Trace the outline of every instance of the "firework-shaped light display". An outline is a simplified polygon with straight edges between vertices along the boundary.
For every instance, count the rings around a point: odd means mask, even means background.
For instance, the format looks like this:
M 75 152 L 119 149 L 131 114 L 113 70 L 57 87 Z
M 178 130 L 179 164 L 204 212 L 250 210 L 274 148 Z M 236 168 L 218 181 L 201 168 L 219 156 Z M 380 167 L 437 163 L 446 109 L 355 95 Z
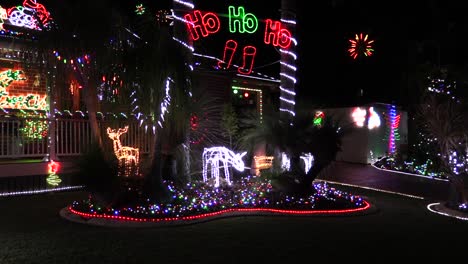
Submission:
M 372 43 L 375 41 L 369 39 L 367 34 L 365 35 L 362 33 L 358 34 L 356 34 L 354 39 L 349 40 L 351 44 L 350 49 L 349 47 L 348 51 L 353 59 L 356 59 L 359 55 L 370 56 L 373 54 L 374 50 L 372 47 Z
M 136 6 L 135 13 L 138 15 L 143 15 L 145 12 L 146 11 L 144 6 L 142 5 L 144 4 L 137 4 Z

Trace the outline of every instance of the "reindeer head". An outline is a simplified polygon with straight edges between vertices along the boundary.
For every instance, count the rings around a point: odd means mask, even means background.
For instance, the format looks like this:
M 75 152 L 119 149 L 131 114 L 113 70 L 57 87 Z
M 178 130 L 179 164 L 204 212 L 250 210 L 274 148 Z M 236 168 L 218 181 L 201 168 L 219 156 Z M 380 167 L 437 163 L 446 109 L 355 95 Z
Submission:
M 238 153 L 233 157 L 232 166 L 237 170 L 241 172 L 244 171 L 245 167 L 244 163 L 242 159 L 247 153 L 248 152 L 244 152 L 242 153 Z
M 126 133 L 128 130 L 128 125 L 123 128 L 113 129 L 112 130 L 109 126 L 107 129 L 107 133 L 110 139 L 115 140 L 119 140 L 120 135 Z

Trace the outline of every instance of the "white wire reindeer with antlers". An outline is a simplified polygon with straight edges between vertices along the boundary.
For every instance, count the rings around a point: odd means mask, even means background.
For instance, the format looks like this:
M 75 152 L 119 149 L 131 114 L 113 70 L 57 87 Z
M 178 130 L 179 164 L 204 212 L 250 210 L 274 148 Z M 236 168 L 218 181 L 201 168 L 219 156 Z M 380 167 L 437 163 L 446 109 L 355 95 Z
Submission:
M 211 166 L 211 177 L 215 177 L 215 187 L 219 187 L 220 183 L 219 174 L 219 163 L 222 162 L 224 169 L 224 174 L 227 184 L 231 185 L 232 183 L 230 179 L 229 169 L 229 165 L 232 165 L 236 170 L 241 171 L 245 170 L 245 166 L 242 158 L 248 152 L 239 153 L 235 153 L 225 147 L 212 147 L 210 148 L 205 148 L 203 154 L 203 181 L 206 182 L 207 180 L 207 172 L 208 166 Z

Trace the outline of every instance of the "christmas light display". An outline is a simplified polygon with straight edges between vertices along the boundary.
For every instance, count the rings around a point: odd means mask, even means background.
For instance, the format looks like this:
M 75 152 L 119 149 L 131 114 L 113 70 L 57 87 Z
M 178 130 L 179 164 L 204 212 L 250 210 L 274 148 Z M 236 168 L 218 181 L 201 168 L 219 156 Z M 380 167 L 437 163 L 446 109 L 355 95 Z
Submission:
M 47 108 L 46 95 L 30 94 L 18 94 L 13 96 L 8 94 L 10 93 L 6 91 L 7 87 L 11 85 L 12 82 L 17 81 L 22 81 L 27 79 L 22 76 L 23 72 L 22 70 L 13 70 L 9 69 L 0 73 L 0 107 L 3 108 L 24 109 L 31 110 L 46 110 Z
M 222 61 L 219 61 L 218 63 L 218 67 L 223 68 L 229 68 L 231 65 L 232 59 L 237 48 L 237 42 L 233 40 L 227 40 L 225 44 Z
M 263 120 L 263 93 L 261 89 L 255 89 L 242 87 L 236 86 L 232 86 L 233 91 L 236 92 L 239 90 L 245 91 L 249 91 L 258 93 L 258 105 L 259 117 L 261 123 Z
M 54 186 L 58 186 L 61 182 L 62 181 L 56 173 L 58 172 L 59 168 L 59 164 L 53 161 L 53 160 L 50 160 L 49 164 L 48 162 L 48 176 L 46 179 L 47 183 L 50 185 Z
M 393 155 L 396 151 L 396 141 L 400 140 L 400 136 L 398 130 L 398 129 L 400 122 L 400 115 L 397 115 L 396 105 L 390 105 L 388 111 L 388 116 L 387 121 L 389 129 L 388 134 L 388 153 Z
M 122 146 L 120 139 L 120 135 L 127 133 L 128 129 L 128 125 L 123 128 L 115 129 L 107 128 L 107 133 L 109 137 L 113 142 L 113 149 L 116 156 L 119 162 L 119 171 L 117 175 L 127 177 L 134 176 L 138 176 L 139 170 L 139 149 L 127 146 Z
M 375 111 L 373 107 L 369 107 L 369 114 L 368 125 L 368 129 L 372 130 L 371 129 L 380 127 L 381 123 L 380 117 L 379 116 Z
M 193 40 L 198 40 L 201 34 L 202 37 L 207 37 L 208 35 L 217 33 L 220 28 L 220 21 L 218 16 L 214 13 L 210 12 L 205 12 L 203 15 L 200 10 L 194 10 L 193 14 L 187 14 L 183 17 L 187 22 L 186 24 L 188 28 Z
M 135 13 L 138 15 L 143 15 L 145 13 L 146 9 L 143 5 L 144 4 L 137 4 L 135 8 Z
M 305 154 L 300 156 L 301 160 L 303 160 L 304 164 L 304 168 L 306 175 L 312 167 L 313 165 L 314 158 L 312 154 L 311 153 L 307 153 Z
M 353 110 L 351 115 L 356 126 L 361 127 L 363 127 L 365 122 L 367 113 L 366 109 L 363 109 L 359 107 L 355 107 Z
M 212 34 L 216 34 L 221 28 L 222 24 L 220 18 L 216 13 L 210 12 L 203 12 L 199 10 L 194 10 L 184 15 L 183 18 L 173 13 L 172 15 L 174 19 L 185 23 L 193 41 L 197 41 L 202 37 L 204 38 Z M 248 13 L 243 6 L 228 6 L 228 28 L 230 33 L 245 33 L 252 34 L 258 31 L 259 21 L 253 13 Z M 265 44 L 269 44 L 286 49 L 290 47 L 292 42 L 297 45 L 296 40 L 292 37 L 292 33 L 285 27 L 285 24 L 294 25 L 294 20 L 274 21 L 270 19 L 265 20 L 264 40 Z M 244 75 L 251 75 L 254 64 L 257 51 L 257 47 L 251 45 L 247 45 L 242 48 L 242 64 L 238 69 L 239 74 Z M 218 67 L 222 69 L 227 69 L 231 66 L 233 58 L 238 47 L 238 41 L 231 39 L 225 42 L 225 46 L 223 52 L 223 59 L 218 61 Z M 182 1 L 173 1 L 176 3 L 189 7 L 193 10 L 194 6 L 191 2 Z M 192 45 L 177 38 L 173 39 L 193 51 Z M 297 68 L 284 60 L 283 64 L 292 69 Z M 292 78 L 296 82 L 294 76 L 285 72 L 285 78 Z
M 286 153 L 282 152 L 281 155 L 281 169 L 284 171 L 289 171 L 290 169 L 290 159 L 287 155 Z
M 253 33 L 257 31 L 258 25 L 258 20 L 254 14 L 250 13 L 245 13 L 244 7 L 241 6 L 237 8 L 237 13 L 234 6 L 228 6 L 229 16 L 229 31 L 232 33 L 240 32 L 238 33 Z
M 43 113 L 33 113 L 35 114 L 27 113 L 23 112 L 25 111 L 20 111 L 17 115 L 25 121 L 23 127 L 19 128 L 22 137 L 28 141 L 37 139 L 40 140 L 46 137 L 48 132 L 48 123 L 46 119 L 46 115 Z
M 9 92 L 1 91 L 0 89 L 0 107 L 5 108 L 19 109 L 32 110 L 45 110 L 48 108 L 47 101 L 47 96 L 45 95 L 30 94 L 26 94 L 14 96 L 9 96 Z
M 231 185 L 232 183 L 230 179 L 229 166 L 230 165 L 240 172 L 244 171 L 245 167 L 242 158 L 248 152 L 239 153 L 235 153 L 225 147 L 213 147 L 209 148 L 204 148 L 203 157 L 202 155 L 203 163 L 203 180 L 205 183 L 208 179 L 207 173 L 208 167 L 211 167 L 211 177 L 215 179 L 214 187 L 220 187 L 219 168 L 220 161 L 222 164 L 224 169 L 224 173 L 225 179 L 228 185 Z
M 273 194 L 270 180 L 250 177 L 244 177 L 234 186 L 229 187 L 229 192 L 222 189 L 213 189 L 206 185 L 199 185 L 191 183 L 181 188 L 177 188 L 172 184 L 166 182 L 173 198 L 172 203 L 160 204 L 151 203 L 117 208 L 95 206 L 90 199 L 79 202 L 75 201 L 68 208 L 70 212 L 86 218 L 103 218 L 115 220 L 142 222 L 170 222 L 182 220 L 187 221 L 212 217 L 232 212 L 275 213 L 297 215 L 312 215 L 345 214 L 367 210 L 371 205 L 360 197 L 330 187 L 325 183 L 314 183 L 315 194 L 305 197 L 297 197 L 286 195 L 282 193 Z M 330 209 L 330 202 L 340 205 Z
M 254 156 L 255 168 L 255 175 L 260 175 L 260 170 L 267 169 L 271 168 L 274 158 L 273 156 Z
M 369 41 L 367 33 L 364 37 L 363 33 L 359 33 L 361 34 L 356 34 L 354 39 L 350 39 L 349 41 L 351 46 L 348 50 L 348 51 L 353 59 L 355 59 L 361 54 L 365 56 L 370 56 L 372 55 L 374 51 L 371 44 L 375 41 L 374 40 L 370 40 Z
M 15 6 L 7 9 L 7 13 L 5 17 L 4 13 L 2 16 L 3 20 L 7 20 L 12 25 L 19 27 L 23 27 L 36 30 L 40 30 L 49 26 L 50 18 L 50 14 L 45 7 L 41 4 L 34 0 L 26 0 L 23 2 L 23 6 Z
M 437 208 L 437 206 L 441 206 L 441 203 L 432 203 L 427 205 L 427 209 L 432 212 L 438 214 L 454 218 L 461 220 L 468 221 L 468 217 L 464 217 L 459 215 L 446 213 L 447 212 L 442 212 L 434 208 Z
M 78 186 L 70 186 L 54 188 L 42 189 L 38 190 L 26 191 L 8 192 L 0 193 L 0 197 L 16 196 L 23 195 L 30 195 L 46 193 L 53 192 L 65 191 L 74 190 L 78 190 L 84 188 L 84 186 L 80 185 Z
M 159 126 L 162 127 L 162 121 L 163 123 L 165 119 L 164 117 L 167 112 L 168 112 L 168 108 L 170 104 L 171 100 L 170 91 L 170 83 L 173 82 L 171 78 L 167 78 L 166 81 L 165 95 L 160 105 L 160 117 L 158 121 Z
M 290 31 L 283 27 L 281 22 L 277 21 L 274 21 L 270 19 L 266 19 L 266 25 L 264 35 L 264 40 L 265 44 L 271 44 L 274 46 L 278 46 L 283 49 L 287 49 L 290 47 L 292 39 L 292 35 Z
M 5 89 L 14 81 L 20 81 L 25 80 L 27 79 L 23 76 L 22 75 L 24 74 L 22 70 L 16 70 L 14 71 L 10 69 L 7 70 L 2 72 L 0 72 L 0 87 Z
M 310 153 L 302 153 L 304 154 L 300 155 L 300 159 L 304 162 L 304 170 L 306 174 L 307 174 L 310 169 L 312 168 L 314 159 L 313 155 Z M 290 159 L 290 158 L 286 153 L 282 152 L 281 155 L 281 169 L 284 171 L 290 171 L 291 164 Z
M 4 8 L 0 6 L 0 30 L 4 30 L 3 25 L 5 21 L 4 20 L 8 19 L 8 15 L 6 9 L 4 9 Z
M 316 111 L 316 112 L 314 116 L 313 122 L 314 126 L 320 127 L 322 126 L 324 121 L 325 115 L 323 111 Z
M 185 6 L 191 9 L 193 9 L 196 7 L 193 5 L 194 4 L 187 1 L 177 0 L 172 0 L 175 2 Z

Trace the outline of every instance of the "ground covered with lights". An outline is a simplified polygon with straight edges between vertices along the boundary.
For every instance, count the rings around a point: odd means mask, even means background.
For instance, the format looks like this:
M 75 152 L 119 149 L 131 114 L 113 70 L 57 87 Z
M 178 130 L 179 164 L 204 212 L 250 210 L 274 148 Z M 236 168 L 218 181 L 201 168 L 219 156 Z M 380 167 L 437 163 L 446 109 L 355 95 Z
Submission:
M 333 188 L 324 182 L 315 182 L 314 187 L 316 191 L 312 194 L 305 197 L 297 197 L 293 195 L 289 195 L 274 190 L 270 180 L 259 178 L 245 177 L 231 186 L 223 186 L 216 188 L 204 183 L 191 183 L 179 188 L 172 184 L 166 182 L 172 195 L 171 203 L 159 204 L 151 203 L 147 200 L 143 200 L 136 203 L 120 206 L 100 207 L 91 198 L 74 202 L 66 209 L 70 215 L 78 216 L 85 219 L 117 220 L 135 222 L 189 222 L 195 220 L 200 220 L 232 214 L 281 214 L 304 215 L 330 215 L 351 214 L 365 211 L 371 207 L 369 203 L 361 197 Z

